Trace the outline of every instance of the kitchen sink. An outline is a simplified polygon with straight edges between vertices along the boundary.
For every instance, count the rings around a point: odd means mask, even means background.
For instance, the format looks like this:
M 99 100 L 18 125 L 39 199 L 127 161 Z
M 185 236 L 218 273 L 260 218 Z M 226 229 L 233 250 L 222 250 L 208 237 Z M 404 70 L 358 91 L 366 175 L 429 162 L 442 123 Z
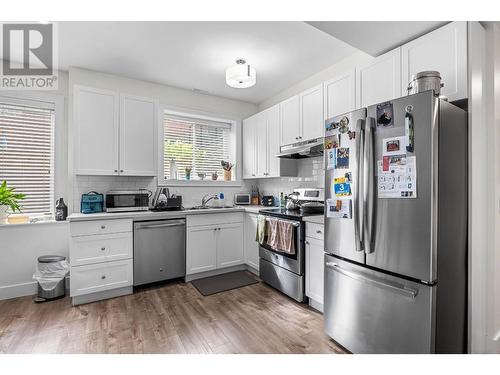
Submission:
M 216 209 L 220 209 L 235 208 L 232 206 L 217 207 L 205 206 L 195 206 L 188 209 L 189 210 L 199 210 Z

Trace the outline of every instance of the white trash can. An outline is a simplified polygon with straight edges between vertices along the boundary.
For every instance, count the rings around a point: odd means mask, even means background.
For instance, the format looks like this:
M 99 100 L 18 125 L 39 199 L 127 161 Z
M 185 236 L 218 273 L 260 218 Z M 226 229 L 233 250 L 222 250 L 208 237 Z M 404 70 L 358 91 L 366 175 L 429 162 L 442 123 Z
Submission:
M 69 270 L 69 265 L 64 256 L 54 255 L 39 256 L 37 267 L 33 278 L 38 281 L 38 297 L 35 302 L 44 302 L 44 301 L 57 299 L 65 296 L 65 277 Z

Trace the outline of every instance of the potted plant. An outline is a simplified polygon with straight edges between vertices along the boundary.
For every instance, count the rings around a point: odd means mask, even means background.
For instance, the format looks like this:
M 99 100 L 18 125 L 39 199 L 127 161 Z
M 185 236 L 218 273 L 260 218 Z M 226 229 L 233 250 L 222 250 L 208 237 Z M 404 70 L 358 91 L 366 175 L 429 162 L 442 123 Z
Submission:
M 0 224 L 6 224 L 7 222 L 8 213 L 9 207 L 13 214 L 16 210 L 20 212 L 19 201 L 25 198 L 25 194 L 21 193 L 15 193 L 13 188 L 6 187 L 8 182 L 4 181 L 0 186 Z

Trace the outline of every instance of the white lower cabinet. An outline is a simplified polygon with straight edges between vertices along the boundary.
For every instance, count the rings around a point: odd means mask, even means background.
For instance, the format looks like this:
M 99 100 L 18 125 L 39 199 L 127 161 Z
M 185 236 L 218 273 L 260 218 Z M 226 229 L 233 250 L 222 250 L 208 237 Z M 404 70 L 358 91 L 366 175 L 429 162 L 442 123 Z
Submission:
M 111 220 L 93 220 L 70 223 L 70 248 L 69 252 L 70 264 L 70 295 L 73 299 L 73 304 L 84 303 L 104 298 L 108 298 L 132 292 L 133 280 L 133 248 L 132 219 L 113 219 Z M 107 292 L 104 294 L 96 294 L 100 292 Z
M 105 262 L 81 266 L 72 268 L 71 273 L 71 297 L 114 289 L 131 286 L 133 282 L 133 259 L 128 259 L 121 261 Z
M 309 237 L 306 236 L 305 246 L 306 256 L 306 296 L 314 301 L 311 305 L 317 309 L 322 310 L 324 294 L 324 241 L 317 238 Z M 308 226 L 312 224 L 306 223 L 306 231 Z M 318 223 L 313 225 L 317 227 Z
M 188 228 L 187 232 L 186 265 L 186 274 L 191 274 L 213 270 L 217 268 L 217 240 L 216 235 L 217 227 L 213 226 L 202 226 L 196 227 Z
M 244 253 L 245 263 L 253 268 L 258 271 L 259 269 L 259 246 L 256 240 L 257 224 L 257 220 L 258 214 L 251 213 L 247 213 L 245 219 L 245 238 Z
M 198 215 L 187 218 L 186 264 L 186 274 L 189 275 L 244 264 L 244 258 L 243 237 L 244 233 L 243 224 L 243 213 L 229 215 L 217 214 Z M 205 225 L 197 225 L 201 223 Z

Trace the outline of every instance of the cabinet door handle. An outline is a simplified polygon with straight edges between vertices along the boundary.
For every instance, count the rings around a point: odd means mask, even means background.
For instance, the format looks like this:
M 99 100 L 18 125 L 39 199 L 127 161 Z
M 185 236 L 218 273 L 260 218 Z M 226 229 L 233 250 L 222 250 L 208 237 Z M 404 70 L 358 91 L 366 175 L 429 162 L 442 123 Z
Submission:
M 103 279 L 106 279 L 106 277 L 107 276 L 103 275 L 102 274 L 101 279 L 105 280 Z
M 105 251 L 105 247 L 101 247 L 101 251 Z
M 119 171 L 122 173 L 125 171 L 122 169 Z
M 115 173 L 119 171 L 117 170 L 116 168 L 114 171 Z
M 105 225 L 100 225 L 102 226 L 99 228 L 104 229 L 107 227 Z
M 316 230 L 316 231 L 317 234 L 321 234 L 323 232 L 320 230 Z
M 309 241 L 305 241 L 305 244 L 308 245 L 310 244 Z

